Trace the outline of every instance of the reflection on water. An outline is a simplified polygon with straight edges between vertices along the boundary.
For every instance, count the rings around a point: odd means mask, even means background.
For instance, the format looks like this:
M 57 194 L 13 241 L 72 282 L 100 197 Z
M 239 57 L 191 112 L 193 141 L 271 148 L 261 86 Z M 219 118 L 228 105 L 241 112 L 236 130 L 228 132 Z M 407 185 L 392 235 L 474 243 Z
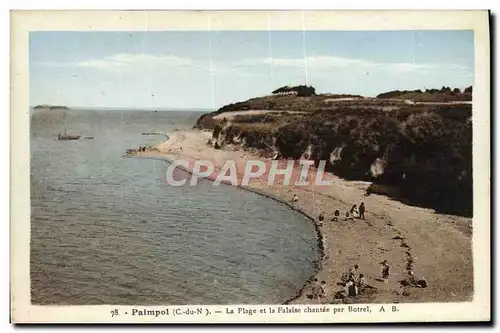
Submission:
M 206 181 L 200 181 L 198 187 L 170 187 L 162 181 L 167 165 L 164 161 L 121 157 L 125 149 L 164 140 L 162 136 L 140 134 L 147 132 L 168 133 L 174 129 L 191 127 L 200 114 L 195 112 L 97 111 L 53 111 L 34 112 L 31 126 L 31 286 L 32 302 L 38 304 L 191 304 L 280 303 L 296 294 L 306 279 L 310 277 L 319 258 L 314 229 L 311 223 L 301 215 L 274 201 L 252 193 L 228 186 L 217 187 Z M 94 140 L 59 141 L 55 138 L 66 126 L 71 133 L 94 137 Z

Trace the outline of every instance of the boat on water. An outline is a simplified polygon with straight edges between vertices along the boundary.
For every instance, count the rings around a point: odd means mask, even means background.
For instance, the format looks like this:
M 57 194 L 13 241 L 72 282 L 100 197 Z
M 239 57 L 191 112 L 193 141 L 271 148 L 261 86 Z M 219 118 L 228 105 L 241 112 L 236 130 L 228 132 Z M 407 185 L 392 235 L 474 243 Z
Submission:
M 58 140 L 78 140 L 82 137 L 79 135 L 70 135 L 66 133 L 62 134 L 59 133 L 58 136 Z
M 143 132 L 142 135 L 164 135 L 164 133 L 158 132 Z
M 58 140 L 78 140 L 82 137 L 79 135 L 72 135 L 67 133 L 67 126 L 65 126 L 65 129 L 64 134 L 59 133 L 58 136 Z M 65 118 L 66 119 L 66 115 L 66 110 L 64 110 L 64 120 Z M 66 120 L 64 121 L 66 124 Z

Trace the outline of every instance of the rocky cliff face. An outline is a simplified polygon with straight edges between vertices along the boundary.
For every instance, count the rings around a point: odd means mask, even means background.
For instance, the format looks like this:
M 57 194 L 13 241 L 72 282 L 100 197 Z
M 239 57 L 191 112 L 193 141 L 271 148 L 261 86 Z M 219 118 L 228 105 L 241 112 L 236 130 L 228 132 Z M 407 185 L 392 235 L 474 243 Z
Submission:
M 440 211 L 457 214 L 472 215 L 472 124 L 469 120 L 472 114 L 471 104 L 455 105 L 382 104 L 378 100 L 368 99 L 352 100 L 325 107 L 324 98 L 316 96 L 313 100 L 304 101 L 296 97 L 298 105 L 290 105 L 290 95 L 283 100 L 267 97 L 229 105 L 215 112 L 201 116 L 195 127 L 213 130 L 213 140 L 221 147 L 228 145 L 238 146 L 244 149 L 253 149 L 268 157 L 275 156 L 290 159 L 311 159 L 318 164 L 320 160 L 327 160 L 327 170 L 347 179 L 374 181 L 373 192 L 377 184 L 393 186 L 402 197 L 398 199 L 434 208 Z M 298 110 L 299 106 L 318 105 L 316 110 L 307 109 L 302 113 L 279 112 L 241 115 L 234 116 L 230 121 L 224 121 L 220 115 L 227 111 L 246 110 L 275 102 L 274 110 L 285 108 Z

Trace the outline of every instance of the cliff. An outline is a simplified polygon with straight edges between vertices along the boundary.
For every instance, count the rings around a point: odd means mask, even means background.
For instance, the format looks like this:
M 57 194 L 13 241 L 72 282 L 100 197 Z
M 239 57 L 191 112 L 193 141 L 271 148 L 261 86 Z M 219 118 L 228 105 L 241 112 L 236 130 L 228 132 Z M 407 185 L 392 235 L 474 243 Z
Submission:
M 294 159 L 304 158 L 313 160 L 317 163 L 321 160 L 328 161 L 326 169 L 345 179 L 373 181 L 368 193 L 384 193 L 404 202 L 433 208 L 440 212 L 472 216 L 472 105 L 466 103 L 462 104 L 436 105 L 381 98 L 364 98 L 360 96 L 317 95 L 309 97 L 285 96 L 267 96 L 225 106 L 218 110 L 200 117 L 195 127 L 213 130 L 213 141 L 218 146 L 231 145 L 259 151 L 263 155 Z M 258 113 L 247 112 L 251 110 L 272 110 Z M 223 118 L 231 112 L 230 120 Z M 403 96 L 408 93 L 390 95 Z

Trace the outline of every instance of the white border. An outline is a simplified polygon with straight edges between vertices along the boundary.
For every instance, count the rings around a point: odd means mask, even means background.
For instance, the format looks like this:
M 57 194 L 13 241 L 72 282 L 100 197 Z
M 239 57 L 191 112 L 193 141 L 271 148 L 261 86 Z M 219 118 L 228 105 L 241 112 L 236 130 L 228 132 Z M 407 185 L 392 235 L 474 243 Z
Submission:
M 11 165 L 12 195 L 16 200 L 11 201 L 11 251 L 12 261 L 11 272 L 13 315 L 16 322 L 139 322 L 124 320 L 112 320 L 109 315 L 110 306 L 60 307 L 29 306 L 29 161 L 28 111 L 28 79 L 27 44 L 29 31 L 50 30 L 165 30 L 206 30 L 207 15 L 211 20 L 213 29 L 235 30 L 240 29 L 267 29 L 268 13 L 260 12 L 145 12 L 141 11 L 125 12 L 86 11 L 82 12 L 16 12 L 12 14 L 12 32 L 11 75 L 12 91 L 11 120 Z M 309 30 L 336 30 L 465 29 L 475 29 L 475 52 L 476 63 L 474 93 L 474 207 L 475 211 L 473 249 L 474 257 L 475 297 L 472 303 L 422 304 L 409 304 L 399 305 L 403 309 L 396 315 L 380 315 L 376 317 L 359 315 L 341 317 L 340 321 L 371 322 L 389 321 L 394 322 L 417 321 L 454 321 L 486 319 L 489 312 L 489 220 L 489 133 L 489 39 L 486 12 L 401 11 L 381 12 L 343 12 L 305 12 L 304 27 Z M 277 318 L 269 316 L 210 318 L 215 322 L 320 322 L 337 322 L 336 318 L 312 315 L 297 315 Z M 274 30 L 302 29 L 301 13 L 296 11 L 272 12 Z M 181 317 L 183 322 L 204 322 L 207 318 Z M 144 322 L 161 322 L 149 318 L 145 318 Z

